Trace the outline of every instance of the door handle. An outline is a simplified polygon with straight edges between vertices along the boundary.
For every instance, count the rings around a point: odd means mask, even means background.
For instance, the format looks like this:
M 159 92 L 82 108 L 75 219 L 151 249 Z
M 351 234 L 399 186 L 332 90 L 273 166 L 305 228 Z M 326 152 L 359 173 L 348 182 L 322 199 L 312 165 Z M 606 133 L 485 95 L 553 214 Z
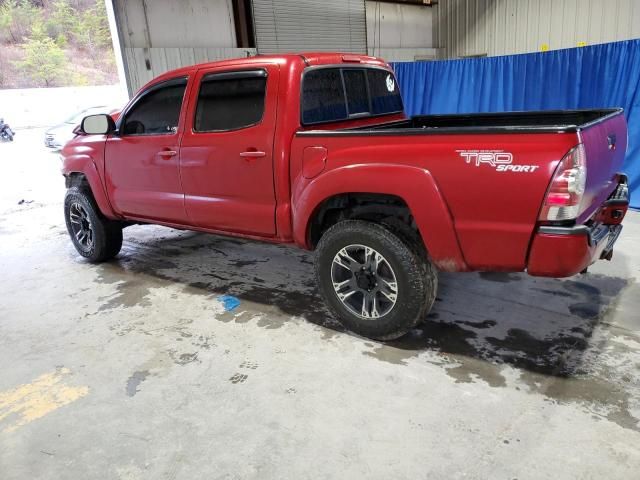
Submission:
M 246 151 L 240 153 L 240 157 L 248 159 L 257 158 L 261 158 L 266 156 L 266 153 L 261 151 Z
M 173 150 L 163 150 L 159 152 L 158 151 L 158 155 L 166 157 L 172 157 L 177 155 L 177 151 Z

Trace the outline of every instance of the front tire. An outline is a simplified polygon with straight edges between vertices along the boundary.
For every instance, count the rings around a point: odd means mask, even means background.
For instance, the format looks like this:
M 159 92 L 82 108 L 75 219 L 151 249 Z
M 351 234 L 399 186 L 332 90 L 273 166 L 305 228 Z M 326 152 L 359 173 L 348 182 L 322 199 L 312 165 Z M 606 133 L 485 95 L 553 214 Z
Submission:
M 383 226 L 375 223 L 357 220 L 349 220 L 338 223 L 325 232 L 319 242 L 316 254 L 316 275 L 320 290 L 331 311 L 347 329 L 365 337 L 380 340 L 391 340 L 401 337 L 422 321 L 434 303 L 437 289 L 437 272 L 427 256 L 416 247 L 408 245 L 398 236 Z
M 67 229 L 73 244 L 79 254 L 93 263 L 99 263 L 114 258 L 120 251 L 123 239 L 121 225 L 102 216 L 97 207 L 89 191 L 80 187 L 74 186 L 67 191 L 64 204 L 64 212 Z

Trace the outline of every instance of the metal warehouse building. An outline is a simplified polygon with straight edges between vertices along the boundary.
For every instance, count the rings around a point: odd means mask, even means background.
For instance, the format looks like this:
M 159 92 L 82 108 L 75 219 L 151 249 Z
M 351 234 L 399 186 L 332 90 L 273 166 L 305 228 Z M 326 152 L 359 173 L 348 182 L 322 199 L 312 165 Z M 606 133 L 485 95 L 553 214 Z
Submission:
M 126 81 L 130 94 L 146 82 L 164 71 L 195 63 L 259 54 L 298 51 L 328 51 L 365 52 L 393 61 L 431 60 L 448 58 L 503 55 L 550 49 L 556 49 L 628 39 L 640 36 L 640 3 L 632 0 L 605 2 L 598 0 L 383 0 L 186 0 L 178 2 L 170 0 L 106 0 L 111 17 L 112 32 L 120 58 L 121 74 Z
M 0 311 L 0 480 L 186 480 L 213 479 L 280 480 L 640 479 L 640 0 L 0 0 Z

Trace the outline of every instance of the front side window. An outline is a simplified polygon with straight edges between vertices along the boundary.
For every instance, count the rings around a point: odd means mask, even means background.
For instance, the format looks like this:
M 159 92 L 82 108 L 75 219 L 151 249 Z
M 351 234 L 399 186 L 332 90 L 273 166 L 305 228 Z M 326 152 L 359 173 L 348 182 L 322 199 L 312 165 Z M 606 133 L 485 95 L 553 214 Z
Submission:
M 194 132 L 210 132 L 236 130 L 258 124 L 262 119 L 264 112 L 267 77 L 264 71 L 244 72 L 213 74 L 204 77 L 201 84 L 194 121 Z
M 171 85 L 157 87 L 142 97 L 125 116 L 123 130 L 124 135 L 162 135 L 173 134 L 177 132 L 181 108 L 187 83 L 186 79 L 177 83 L 171 81 Z
M 349 119 L 403 112 L 403 105 L 399 90 L 394 75 L 387 70 L 374 68 L 336 67 L 327 68 L 323 67 L 309 70 L 304 74 L 302 89 L 302 124 L 307 125 L 348 120 Z

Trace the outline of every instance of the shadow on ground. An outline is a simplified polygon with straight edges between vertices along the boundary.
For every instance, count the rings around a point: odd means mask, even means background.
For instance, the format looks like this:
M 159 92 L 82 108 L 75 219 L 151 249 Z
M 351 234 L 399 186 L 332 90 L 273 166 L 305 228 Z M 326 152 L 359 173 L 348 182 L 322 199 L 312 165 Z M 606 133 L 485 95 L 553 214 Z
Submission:
M 578 373 L 580 362 L 575 359 L 588 348 L 593 329 L 629 282 L 624 278 L 586 275 L 567 280 L 533 278 L 523 274 L 480 273 L 476 274 L 441 274 L 439 294 L 434 308 L 421 326 L 402 339 L 377 345 L 382 352 L 379 359 L 401 363 L 427 349 L 504 364 L 544 375 L 567 376 Z M 144 280 L 130 273 L 146 274 L 162 280 L 181 283 L 196 293 L 234 295 L 242 301 L 238 311 L 226 315 L 223 320 L 245 319 L 253 313 L 267 312 L 260 321 L 265 328 L 278 328 L 294 317 L 303 317 L 308 321 L 328 329 L 324 336 L 346 333 L 329 315 L 315 287 L 311 254 L 293 248 L 152 227 L 135 227 L 127 231 L 125 246 L 117 260 L 102 267 L 101 280 L 118 284 L 119 294 L 104 304 L 105 309 L 142 303 L 147 292 Z M 392 354 L 384 355 L 385 347 L 390 345 Z

